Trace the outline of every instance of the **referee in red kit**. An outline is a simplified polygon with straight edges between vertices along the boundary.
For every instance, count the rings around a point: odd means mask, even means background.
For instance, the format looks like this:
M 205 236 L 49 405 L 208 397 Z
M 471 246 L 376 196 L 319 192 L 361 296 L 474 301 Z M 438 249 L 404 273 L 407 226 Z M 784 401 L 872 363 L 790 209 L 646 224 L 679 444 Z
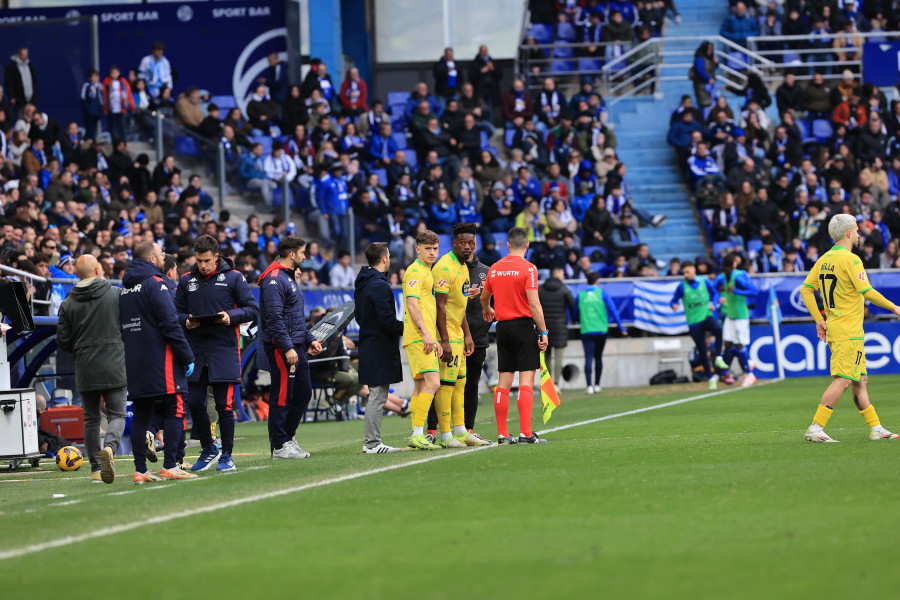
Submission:
M 533 443 L 547 443 L 531 430 L 534 379 L 535 371 L 540 368 L 540 352 L 546 351 L 548 344 L 548 334 L 539 297 L 536 267 L 524 258 L 529 246 L 526 229 L 515 227 L 508 232 L 509 255 L 494 264 L 488 272 L 481 298 L 484 319 L 488 322 L 497 319 L 497 340 L 499 383 L 495 393 L 494 404 L 499 437 L 498 444 Z M 507 420 L 510 388 L 516 372 L 519 372 L 518 405 L 520 424 L 520 434 L 517 440 L 509 434 Z M 490 302 L 493 295 L 496 309 L 491 308 Z

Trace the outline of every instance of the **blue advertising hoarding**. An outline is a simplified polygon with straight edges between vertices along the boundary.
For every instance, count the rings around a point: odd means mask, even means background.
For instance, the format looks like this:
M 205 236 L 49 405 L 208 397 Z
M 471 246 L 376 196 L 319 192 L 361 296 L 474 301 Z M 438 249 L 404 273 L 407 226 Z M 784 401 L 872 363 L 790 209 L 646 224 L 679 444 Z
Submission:
M 237 0 L 227 2 L 194 2 L 108 5 L 83 5 L 72 7 L 15 9 L 0 11 L 0 24 L 9 24 L 0 30 L 0 56 L 4 65 L 19 46 L 28 46 L 39 83 L 43 90 L 40 108 L 61 122 L 71 120 L 82 121 L 77 95 L 90 67 L 90 48 L 82 34 L 76 42 L 62 37 L 58 42 L 47 44 L 39 26 L 41 20 L 97 16 L 101 73 L 104 78 L 111 64 L 116 64 L 124 71 L 138 66 L 154 41 L 165 43 L 165 55 L 179 76 L 173 87 L 176 95 L 192 84 L 209 91 L 214 95 L 231 95 L 241 104 L 252 93 L 250 88 L 267 66 L 266 55 L 274 50 L 286 61 L 285 0 Z M 57 27 L 85 28 L 88 24 L 81 20 L 77 26 L 62 24 Z M 66 59 L 69 52 L 77 53 L 77 61 Z M 73 80 L 77 86 L 74 90 L 69 87 Z
M 785 360 L 784 364 L 786 377 L 822 376 L 830 376 L 829 358 L 830 352 L 826 344 L 817 338 L 816 329 L 811 322 L 807 324 L 782 325 L 780 329 L 781 343 Z M 900 323 L 892 321 L 865 322 L 865 349 L 868 374 L 875 375 L 900 373 Z M 773 328 L 769 325 L 751 326 L 750 360 L 757 362 L 754 372 L 759 379 L 772 379 L 778 376 Z
M 900 70 L 900 41 L 893 41 L 889 42 L 866 42 L 863 47 L 863 73 L 866 81 L 880 87 L 888 87 L 896 84 Z

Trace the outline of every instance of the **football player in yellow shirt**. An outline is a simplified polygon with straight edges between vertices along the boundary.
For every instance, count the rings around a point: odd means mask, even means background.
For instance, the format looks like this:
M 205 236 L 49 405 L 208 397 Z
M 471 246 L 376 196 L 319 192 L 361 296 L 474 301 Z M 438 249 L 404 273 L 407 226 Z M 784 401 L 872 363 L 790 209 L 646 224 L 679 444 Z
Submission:
M 435 283 L 435 296 L 437 311 L 437 327 L 442 353 L 440 364 L 440 386 L 433 406 L 434 410 L 429 414 L 429 430 L 439 424 L 441 433 L 439 443 L 444 448 L 459 448 L 489 445 L 489 441 L 466 430 L 464 409 L 466 374 L 466 358 L 474 352 L 474 344 L 466 318 L 466 311 L 470 289 L 469 273 L 466 264 L 470 260 L 476 245 L 476 227 L 472 224 L 461 223 L 454 226 L 452 232 L 452 249 L 436 262 L 432 270 Z M 426 437 L 433 434 L 429 431 Z
M 429 409 L 440 386 L 439 373 L 439 361 L 442 351 L 440 344 L 436 344 L 436 305 L 431 267 L 439 255 L 439 236 L 427 229 L 416 236 L 416 250 L 418 257 L 406 270 L 402 283 L 404 299 L 404 322 L 403 345 L 414 381 L 414 393 L 410 403 L 413 432 L 409 442 L 409 447 L 426 450 L 440 449 L 424 437 L 424 427 Z
M 885 298 L 871 286 L 861 261 L 851 250 L 857 247 L 859 240 L 858 226 L 854 215 L 838 214 L 831 218 L 827 230 L 836 245 L 818 259 L 803 283 L 801 294 L 807 309 L 816 320 L 818 338 L 827 342 L 831 351 L 831 375 L 834 379 L 823 395 L 812 423 L 805 434 L 805 440 L 813 442 L 837 442 L 823 431 L 834 407 L 848 387 L 852 387 L 853 398 L 857 408 L 870 429 L 869 440 L 895 439 L 900 437 L 882 427 L 874 407 L 870 402 L 866 388 L 867 378 L 863 332 L 864 299 L 899 316 L 900 308 Z M 823 319 L 818 309 L 814 294 L 815 289 L 821 294 L 827 318 Z

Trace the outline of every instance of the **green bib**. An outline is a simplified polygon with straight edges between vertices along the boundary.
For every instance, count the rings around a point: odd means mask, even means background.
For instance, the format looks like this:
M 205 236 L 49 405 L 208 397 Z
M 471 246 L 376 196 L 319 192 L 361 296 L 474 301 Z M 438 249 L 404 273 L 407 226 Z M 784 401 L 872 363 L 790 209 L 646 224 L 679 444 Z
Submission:
M 725 290 L 723 294 L 726 299 L 724 307 L 725 316 L 730 319 L 749 319 L 749 310 L 747 305 L 748 301 L 747 297 L 728 291 L 728 286 L 734 287 L 737 272 L 735 269 L 730 277 L 725 279 Z
M 606 304 L 599 289 L 593 290 L 582 290 L 579 294 L 578 305 L 581 319 L 580 330 L 581 334 L 594 333 L 608 333 L 608 316 Z
M 697 276 L 694 280 L 700 283 L 695 290 L 685 279 L 683 282 L 683 302 L 685 310 L 685 314 L 688 325 L 692 325 L 704 321 L 711 313 L 709 306 L 710 300 L 709 291 L 702 276 Z

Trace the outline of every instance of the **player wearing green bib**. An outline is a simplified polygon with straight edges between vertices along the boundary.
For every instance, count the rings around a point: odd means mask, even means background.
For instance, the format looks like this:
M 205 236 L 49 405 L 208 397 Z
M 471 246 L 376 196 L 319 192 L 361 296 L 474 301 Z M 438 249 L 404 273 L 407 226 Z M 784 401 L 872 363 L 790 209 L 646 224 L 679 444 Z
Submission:
M 588 286 L 579 293 L 577 303 L 580 322 L 580 330 L 585 359 L 586 394 L 601 393 L 600 381 L 603 367 L 602 358 L 609 326 L 610 316 L 615 321 L 623 335 L 627 337 L 627 331 L 623 327 L 616 306 L 609 294 L 596 285 L 600 277 L 597 273 L 588 273 L 587 278 Z M 592 368 L 595 362 L 596 370 Z
M 680 267 L 685 278 L 677 287 L 670 302 L 672 309 L 677 310 L 680 301 L 683 305 L 690 335 L 696 346 L 710 389 L 717 389 L 718 375 L 714 374 L 711 368 L 705 335 L 709 332 L 715 336 L 715 367 L 724 368 L 724 363 L 721 356 L 722 330 L 714 314 L 719 295 L 715 287 L 708 278 L 696 275 L 696 268 L 693 262 L 685 260 Z
M 748 357 L 748 350 L 750 343 L 749 312 L 748 301 L 757 295 L 758 290 L 746 272 L 737 268 L 742 259 L 739 254 L 732 254 L 725 258 L 722 273 L 716 278 L 715 285 L 716 289 L 721 291 L 721 297 L 719 301 L 723 306 L 725 317 L 723 335 L 725 347 L 724 354 L 724 362 L 729 368 L 736 356 L 744 373 L 743 386 L 751 385 L 756 381 Z

